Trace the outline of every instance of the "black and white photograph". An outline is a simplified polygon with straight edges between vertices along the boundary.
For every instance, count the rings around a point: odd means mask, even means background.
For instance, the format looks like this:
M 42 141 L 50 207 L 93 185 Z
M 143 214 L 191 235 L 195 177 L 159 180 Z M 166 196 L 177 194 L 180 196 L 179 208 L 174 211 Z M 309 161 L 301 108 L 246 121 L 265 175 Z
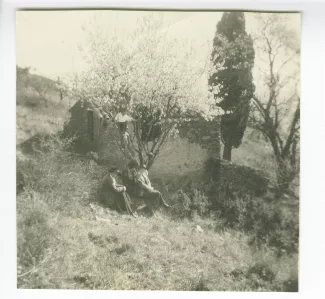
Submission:
M 222 11 L 108 9 L 17 10 L 15 14 L 16 70 L 16 203 L 17 289 L 123 290 L 255 292 L 299 292 L 300 104 L 301 12 L 285 12 L 226 10 Z

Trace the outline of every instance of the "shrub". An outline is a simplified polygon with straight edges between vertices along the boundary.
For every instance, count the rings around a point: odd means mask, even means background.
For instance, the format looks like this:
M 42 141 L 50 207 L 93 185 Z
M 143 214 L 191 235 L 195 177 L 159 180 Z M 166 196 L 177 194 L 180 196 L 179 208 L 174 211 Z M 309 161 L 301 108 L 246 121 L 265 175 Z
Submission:
M 298 219 L 293 218 L 288 218 L 284 215 L 280 209 L 276 208 L 272 209 L 272 208 L 265 209 L 261 211 L 260 216 L 255 220 L 254 233 L 252 236 L 252 242 L 256 243 L 259 245 L 265 243 L 272 247 L 276 249 L 278 255 L 282 255 L 284 253 L 292 254 L 298 251 L 299 232 L 299 228 Z
M 192 198 L 192 202 L 193 208 L 197 210 L 199 215 L 202 216 L 206 215 L 209 212 L 210 204 L 208 197 L 201 191 L 196 189 L 193 190 Z
M 173 210 L 172 212 L 176 215 L 181 218 L 188 218 L 192 216 L 193 212 L 197 212 L 198 216 L 205 216 L 209 212 L 211 204 L 210 203 L 209 198 L 205 195 L 203 191 L 199 190 L 197 186 L 190 185 L 185 188 L 180 190 L 174 195 L 172 199 L 173 205 Z
M 104 168 L 99 166 L 94 162 L 89 160 L 86 156 L 75 155 L 73 152 L 69 152 L 70 146 L 73 141 L 72 139 L 60 138 L 59 134 L 56 135 L 38 136 L 34 138 L 24 145 L 25 151 L 28 149 L 30 154 L 34 155 L 33 159 L 17 159 L 17 170 L 24 179 L 25 190 L 32 190 L 46 195 L 43 200 L 50 205 L 51 209 L 76 217 L 87 216 L 87 212 L 84 208 L 88 203 L 91 196 L 95 197 L 98 186 L 98 183 L 103 176 Z
M 206 164 L 206 179 L 209 183 L 205 186 L 206 190 L 206 194 L 210 197 L 213 204 L 213 208 L 218 211 L 220 216 L 224 219 L 227 226 L 243 230 L 250 233 L 252 237 L 252 242 L 258 245 L 266 244 L 275 248 L 279 255 L 285 252 L 290 253 L 297 252 L 298 248 L 299 229 L 298 220 L 298 215 L 291 215 L 285 214 L 282 208 L 273 199 L 267 195 L 269 181 L 265 175 L 261 172 L 251 168 L 228 163 L 220 160 L 210 159 Z
M 256 196 L 262 196 L 267 192 L 269 184 L 269 180 L 266 174 L 263 172 L 247 166 L 239 165 L 222 160 L 211 158 L 206 161 L 205 170 L 206 178 L 213 181 L 216 185 L 216 188 L 220 188 L 222 192 L 225 191 L 221 189 L 230 189 L 233 191 L 240 192 L 244 194 L 250 194 Z
M 210 291 L 209 286 L 208 288 L 207 283 L 205 279 L 200 275 L 200 276 L 195 278 L 191 280 L 190 285 L 190 291 Z
M 191 204 L 191 200 L 189 196 L 182 190 L 179 190 L 172 198 L 173 206 L 172 213 L 176 215 L 181 218 L 189 217 L 192 209 Z
M 260 279 L 271 282 L 275 279 L 275 275 L 273 271 L 268 264 L 262 262 L 258 262 L 251 266 L 250 266 L 246 274 L 247 277 L 257 276 Z
M 46 251 L 50 246 L 52 241 L 54 241 L 55 231 L 49 223 L 50 213 L 49 208 L 41 197 L 37 194 L 33 193 L 32 194 L 24 193 L 17 199 L 17 243 L 18 250 L 17 255 L 19 266 L 28 267 L 34 266 L 42 260 Z
M 33 92 L 29 90 L 25 90 L 25 91 L 17 93 L 16 100 L 17 105 L 25 106 L 33 109 L 34 108 L 39 108 L 43 106 L 46 102 L 46 100 L 42 97 L 34 92 Z
M 298 292 L 299 288 L 299 286 L 298 279 L 290 279 L 286 281 L 283 284 L 281 291 L 288 292 Z
M 273 203 L 269 203 L 262 197 L 257 197 L 240 194 L 235 194 L 228 190 L 226 196 L 219 197 L 215 206 L 221 217 L 225 219 L 225 224 L 231 227 L 246 231 L 250 233 L 252 242 L 258 245 L 266 244 L 276 249 L 276 250 L 279 255 L 284 252 L 289 253 L 297 252 L 298 248 L 299 230 L 298 217 L 289 217 L 283 213 L 283 211 Z

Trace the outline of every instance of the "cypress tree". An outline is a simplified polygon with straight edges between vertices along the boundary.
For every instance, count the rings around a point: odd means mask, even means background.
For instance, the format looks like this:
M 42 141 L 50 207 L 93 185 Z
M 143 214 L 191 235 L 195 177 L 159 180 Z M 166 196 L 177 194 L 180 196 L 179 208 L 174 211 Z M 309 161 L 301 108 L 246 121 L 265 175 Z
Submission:
M 217 25 L 216 33 L 213 41 L 212 62 L 216 69 L 210 77 L 209 82 L 210 88 L 215 90 L 214 94 L 218 105 L 224 112 L 221 121 L 221 139 L 224 144 L 223 159 L 231 160 L 231 153 L 233 148 L 238 148 L 242 141 L 247 124 L 249 113 L 250 101 L 255 90 L 253 82 L 252 70 L 254 65 L 255 53 L 251 36 L 246 33 L 245 22 L 245 17 L 243 12 L 225 12 Z

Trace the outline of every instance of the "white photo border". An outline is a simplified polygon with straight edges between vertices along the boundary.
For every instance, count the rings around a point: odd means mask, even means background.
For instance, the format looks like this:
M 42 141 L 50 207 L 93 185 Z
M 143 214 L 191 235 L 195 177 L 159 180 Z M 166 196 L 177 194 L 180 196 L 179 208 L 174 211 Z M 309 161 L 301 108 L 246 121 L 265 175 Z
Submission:
M 0 298 L 122 298 L 126 297 L 137 298 L 151 297 L 162 298 L 169 296 L 192 298 L 215 298 L 216 296 L 226 298 L 258 298 L 262 297 L 271 298 L 279 297 L 284 298 L 324 298 L 325 261 L 325 234 L 323 230 L 324 226 L 325 196 L 325 176 L 321 173 L 324 167 L 325 137 L 325 1 L 318 1 L 313 3 L 289 1 L 282 3 L 267 1 L 256 1 L 252 2 L 242 1 L 174 1 L 85 1 L 47 1 L 43 0 L 25 1 L 20 0 L 14 1 L 3 0 L 0 9 L 0 86 L 3 112 L 0 118 L 1 139 L 1 189 L 0 227 L 2 240 L 0 247 Z M 171 9 L 226 10 L 230 9 L 262 11 L 302 11 L 301 52 L 301 190 L 300 213 L 300 260 L 299 293 L 256 293 L 210 292 L 175 292 L 109 291 L 79 291 L 57 290 L 16 290 L 16 243 L 15 158 L 16 130 L 15 122 L 16 118 L 15 99 L 15 10 L 21 8 L 76 8 L 128 8 L 133 7 L 151 9 Z

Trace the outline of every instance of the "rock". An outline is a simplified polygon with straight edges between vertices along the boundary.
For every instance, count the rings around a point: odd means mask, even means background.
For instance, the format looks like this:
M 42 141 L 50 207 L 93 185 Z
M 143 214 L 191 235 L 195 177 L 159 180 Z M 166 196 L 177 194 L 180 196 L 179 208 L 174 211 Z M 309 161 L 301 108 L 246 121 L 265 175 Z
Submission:
M 198 225 L 196 227 L 196 231 L 200 233 L 204 233 L 203 229 Z
M 109 219 L 103 218 L 96 216 L 95 217 L 97 221 L 107 222 L 105 223 L 111 223 L 111 220 Z
M 144 204 L 142 205 L 139 206 L 139 208 L 138 206 L 136 210 L 139 211 L 145 208 L 147 206 Z

